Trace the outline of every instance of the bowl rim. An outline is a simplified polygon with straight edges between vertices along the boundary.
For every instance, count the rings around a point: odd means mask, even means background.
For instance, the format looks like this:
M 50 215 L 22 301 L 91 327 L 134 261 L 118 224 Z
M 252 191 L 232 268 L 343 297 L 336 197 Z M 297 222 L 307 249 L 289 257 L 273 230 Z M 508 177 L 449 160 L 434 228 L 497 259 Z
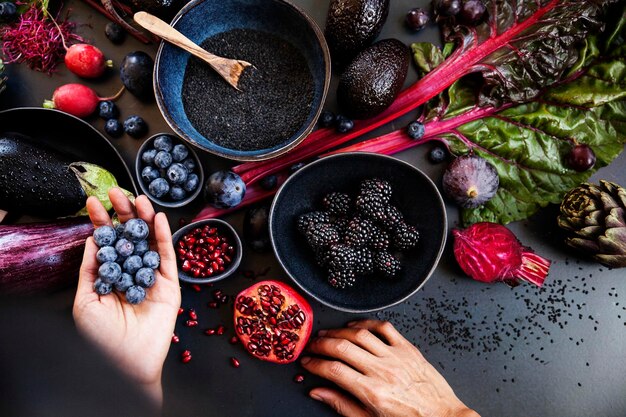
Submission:
M 141 176 L 139 169 L 140 164 L 144 161 L 141 160 L 142 151 L 144 150 L 148 143 L 152 143 L 158 136 L 165 135 L 173 137 L 177 135 L 167 132 L 161 132 L 151 136 L 144 141 L 137 151 L 135 159 L 135 173 L 137 177 L 137 181 L 142 192 L 153 202 L 163 207 L 172 208 L 177 208 L 185 206 L 195 200 L 200 193 L 203 187 L 204 177 L 204 169 L 197 153 L 189 143 L 184 143 L 189 150 L 191 155 L 193 155 L 197 165 L 199 181 L 198 187 L 194 193 L 182 200 L 169 202 L 157 198 L 151 195 Z M 176 139 L 181 140 L 178 136 Z
M 190 223 L 182 227 L 172 234 L 172 242 L 175 248 L 178 241 L 182 236 L 185 233 L 190 229 L 212 223 L 217 225 L 230 231 L 235 238 L 235 244 L 237 252 L 233 261 L 225 271 L 220 274 L 205 278 L 196 278 L 188 276 L 180 267 L 178 264 L 178 259 L 176 259 L 178 276 L 180 281 L 186 282 L 192 284 L 203 284 L 216 282 L 225 279 L 237 271 L 241 262 L 243 254 L 243 246 L 240 237 L 234 228 L 227 222 L 223 220 L 215 218 L 211 218 Z
M 291 150 L 301 143 L 314 129 L 318 119 L 324 108 L 328 91 L 330 87 L 332 73 L 330 51 L 323 32 L 317 23 L 301 8 L 286 0 L 270 0 L 276 3 L 281 3 L 291 8 L 300 15 L 314 32 L 323 54 L 324 66 L 324 84 L 320 102 L 315 114 L 310 123 L 298 137 L 278 149 L 256 155 L 235 155 L 206 147 L 195 141 L 181 129 L 177 125 L 171 116 L 165 103 L 164 96 L 158 81 L 159 77 L 159 70 L 162 52 L 166 42 L 161 39 L 156 55 L 153 70 L 153 88 L 158 109 L 169 127 L 180 137 L 187 142 L 209 153 L 235 161 L 261 161 L 277 157 Z M 172 27 L 190 10 L 206 0 L 192 0 L 185 5 L 174 17 L 170 23 Z M 206 138 L 208 142 L 213 142 Z
M 418 292 L 430 278 L 436 269 L 439 263 L 445 248 L 448 232 L 448 227 L 447 214 L 444 201 L 440 193 L 432 179 L 418 168 L 407 162 L 391 156 L 368 152 L 347 152 L 328 156 L 319 159 L 308 164 L 289 177 L 281 186 L 274 197 L 270 210 L 269 223 L 271 244 L 275 256 L 284 271 L 297 286 L 308 295 L 322 304 L 339 311 L 350 313 L 367 313 L 379 311 L 395 306 L 404 302 Z M 344 307 L 322 299 L 303 286 L 286 267 L 276 248 L 276 244 L 272 226 L 274 222 L 274 214 L 276 210 L 276 205 L 284 189 L 290 182 L 294 181 L 305 172 L 314 168 L 323 161 L 334 159 L 348 158 L 357 155 L 365 155 L 387 160 L 407 166 L 418 174 L 424 177 L 435 192 L 438 204 L 443 214 L 442 221 L 443 231 L 440 246 L 432 266 L 428 271 L 420 285 L 408 294 L 389 304 L 379 307 L 364 309 L 356 309 Z

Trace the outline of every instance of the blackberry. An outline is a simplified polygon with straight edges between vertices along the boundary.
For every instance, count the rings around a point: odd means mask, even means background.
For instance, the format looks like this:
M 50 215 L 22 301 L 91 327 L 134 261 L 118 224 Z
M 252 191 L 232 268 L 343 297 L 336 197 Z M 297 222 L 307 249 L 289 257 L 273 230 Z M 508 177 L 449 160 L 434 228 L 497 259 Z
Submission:
M 339 243 L 340 237 L 335 227 L 330 224 L 324 223 L 311 223 L 308 228 L 305 235 L 309 244 L 312 248 L 323 248 Z
M 388 203 L 391 197 L 392 193 L 392 188 L 389 182 L 386 181 L 379 178 L 373 178 L 362 181 L 360 189 L 362 194 L 370 192 L 380 195 L 382 201 L 386 204 Z
M 385 209 L 382 217 L 374 219 L 382 225 L 384 229 L 391 230 L 399 224 L 403 222 L 403 216 L 399 209 L 392 205 L 386 205 Z
M 322 267 L 326 267 L 328 264 L 328 252 L 324 249 L 319 249 L 315 250 L 314 248 L 315 257 L 315 261 L 318 266 Z
M 373 254 L 371 250 L 367 248 L 357 248 L 356 253 L 357 258 L 354 272 L 358 275 L 371 275 L 374 271 L 374 258 Z
M 418 230 L 414 227 L 410 225 L 403 223 L 399 223 L 394 230 L 393 237 L 393 243 L 396 248 L 402 251 L 408 250 L 416 246 L 418 242 L 419 238 L 419 234 Z
M 318 223 L 330 223 L 330 217 L 328 213 L 319 211 L 314 211 L 302 215 L 298 217 L 297 222 L 297 229 L 300 233 L 305 234 L 308 228 L 311 223 L 317 224 Z
M 328 266 L 330 270 L 337 271 L 352 271 L 355 266 L 357 257 L 356 252 L 353 248 L 346 245 L 341 244 L 337 244 L 330 247 L 327 255 L 328 257 Z
M 351 210 L 351 200 L 348 194 L 337 192 L 333 192 L 328 194 L 323 198 L 322 203 L 325 210 L 332 215 L 342 216 L 348 214 Z
M 371 221 L 358 217 L 356 217 L 350 221 L 346 230 L 344 240 L 347 245 L 354 247 L 368 246 L 376 235 L 377 233 L 376 226 Z
M 377 250 L 385 250 L 389 247 L 390 243 L 390 239 L 388 233 L 379 228 L 377 228 L 375 233 L 370 244 L 370 247 Z
M 384 277 L 389 278 L 395 278 L 401 269 L 402 267 L 400 261 L 390 253 L 382 251 L 375 254 L 374 259 L 374 265 L 377 271 L 379 271 Z
M 340 217 L 335 219 L 335 220 L 332 224 L 334 225 L 338 232 L 341 238 L 345 237 L 346 232 L 348 228 L 348 226 L 350 222 L 350 218 L 344 217 Z
M 356 207 L 359 214 L 368 219 L 375 220 L 375 219 L 383 217 L 385 212 L 385 207 L 387 202 L 382 199 L 380 194 L 375 193 L 371 192 L 366 192 L 359 195 L 356 200 Z
M 356 280 L 355 274 L 353 270 L 338 271 L 330 270 L 328 277 L 328 281 L 330 285 L 336 288 L 343 289 L 348 288 L 353 286 Z

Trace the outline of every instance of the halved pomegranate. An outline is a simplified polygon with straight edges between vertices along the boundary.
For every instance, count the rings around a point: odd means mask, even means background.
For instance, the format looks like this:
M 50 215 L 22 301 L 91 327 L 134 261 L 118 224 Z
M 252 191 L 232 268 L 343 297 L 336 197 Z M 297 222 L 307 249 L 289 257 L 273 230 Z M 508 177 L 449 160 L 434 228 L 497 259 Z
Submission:
M 253 285 L 239 293 L 235 300 L 234 317 L 235 330 L 244 347 L 255 357 L 262 360 L 282 364 L 289 363 L 296 360 L 306 345 L 312 331 L 313 313 L 310 304 L 293 289 L 282 282 L 270 281 L 263 281 Z

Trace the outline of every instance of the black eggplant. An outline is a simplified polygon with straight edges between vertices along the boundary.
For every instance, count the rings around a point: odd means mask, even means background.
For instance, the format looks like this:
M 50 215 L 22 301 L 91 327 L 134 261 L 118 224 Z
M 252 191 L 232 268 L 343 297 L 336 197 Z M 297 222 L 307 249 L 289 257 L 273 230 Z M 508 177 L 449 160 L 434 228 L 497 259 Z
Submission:
M 14 133 L 0 133 L 0 210 L 48 218 L 75 215 L 84 212 L 85 203 L 88 196 L 95 195 L 110 209 L 110 203 L 107 196 L 108 189 L 118 184 L 113 175 L 99 166 L 83 162 L 73 161 L 71 157 L 37 143 L 25 135 Z

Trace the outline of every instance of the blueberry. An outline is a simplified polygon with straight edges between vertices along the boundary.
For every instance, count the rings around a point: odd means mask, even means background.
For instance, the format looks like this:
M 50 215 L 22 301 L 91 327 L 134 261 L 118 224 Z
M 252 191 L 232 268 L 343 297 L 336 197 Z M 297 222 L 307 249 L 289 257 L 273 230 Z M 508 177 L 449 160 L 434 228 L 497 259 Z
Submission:
M 134 244 L 130 241 L 125 238 L 120 238 L 115 245 L 115 248 L 119 255 L 126 257 L 131 256 L 134 250 Z
M 135 305 L 141 303 L 145 298 L 146 294 L 144 288 L 137 285 L 133 285 L 127 289 L 126 294 L 125 292 L 126 299 L 129 303 Z
M 102 281 L 106 283 L 111 284 L 118 280 L 122 273 L 122 269 L 121 269 L 120 265 L 114 262 L 106 262 L 99 267 L 98 272 L 98 276 Z
M 97 294 L 102 295 L 106 295 L 111 293 L 113 288 L 111 284 L 105 282 L 101 279 L 97 279 L 94 283 L 94 289 Z
M 439 146 L 436 146 L 430 150 L 428 157 L 431 162 L 437 164 L 443 162 L 447 159 L 448 155 L 448 154 L 447 150 L 443 147 Z
M 111 101 L 107 100 L 99 102 L 98 107 L 98 113 L 101 118 L 105 120 L 113 119 L 117 119 L 119 115 L 119 110 L 115 103 Z
M 155 166 L 159 168 L 164 169 L 168 168 L 172 163 L 172 155 L 167 151 L 160 151 L 155 155 L 154 159 L 154 162 Z
M 417 140 L 422 138 L 425 132 L 425 130 L 424 126 L 421 122 L 415 121 L 412 122 L 407 125 L 407 132 L 408 136 L 412 139 Z
M 17 9 L 15 4 L 11 2 L 1 2 L 0 5 L 0 21 L 8 22 L 9 21 L 14 19 L 17 15 Z
M 240 176 L 231 171 L 217 171 L 210 176 L 205 186 L 204 192 L 205 198 L 210 204 L 218 208 L 229 208 L 234 207 L 241 203 L 246 191 L 246 186 Z
M 163 178 L 157 178 L 150 183 L 148 188 L 150 194 L 156 198 L 161 198 L 169 192 L 170 188 L 169 183 Z
M 105 122 L 104 129 L 106 133 L 110 136 L 114 138 L 118 138 L 121 137 L 124 131 L 122 124 L 116 119 L 110 119 Z
M 182 184 L 186 181 L 188 176 L 188 172 L 182 164 L 178 163 L 173 163 L 167 170 L 167 178 L 171 184 Z
M 172 140 L 169 136 L 165 135 L 161 135 L 156 138 L 155 139 L 153 143 L 154 148 L 160 151 L 170 152 L 173 148 Z
M 143 265 L 146 267 L 154 269 L 158 268 L 160 264 L 160 257 L 158 253 L 154 251 L 147 251 L 143 256 Z
M 150 55 L 142 51 L 133 51 L 126 55 L 123 59 L 120 65 L 119 70 L 120 79 L 128 91 L 140 99 L 145 101 L 154 99 L 153 78 L 154 61 Z
M 142 257 L 141 257 L 137 255 L 130 255 L 125 261 L 123 265 L 123 269 L 125 273 L 131 274 L 135 274 L 139 269 L 143 267 Z
M 145 121 L 139 116 L 135 115 L 131 115 L 125 120 L 123 124 L 125 132 L 130 136 L 134 138 L 139 138 L 145 135 L 148 131 L 148 127 Z
M 149 249 L 149 244 L 147 240 L 142 240 L 134 244 L 134 250 L 133 254 L 136 255 L 143 256 Z
M 260 184 L 261 187 L 266 190 L 272 190 L 276 188 L 278 181 L 278 179 L 276 175 L 269 175 L 261 179 Z
M 341 133 L 345 133 L 353 129 L 354 125 L 354 122 L 350 119 L 349 119 L 344 116 L 338 115 L 337 118 L 336 128 L 337 132 Z
M 132 242 L 138 242 L 147 239 L 149 233 L 149 229 L 147 223 L 142 219 L 138 218 L 134 218 L 129 220 L 125 223 L 124 236 Z
M 150 183 L 154 180 L 160 177 L 160 175 L 159 170 L 158 170 L 151 166 L 148 166 L 144 167 L 141 173 L 141 177 L 145 183 Z
M 104 246 L 97 251 L 96 257 L 99 263 L 114 262 L 117 260 L 118 256 L 117 252 L 113 246 Z
M 326 128 L 331 127 L 335 124 L 336 120 L 336 117 L 334 113 L 329 111 L 326 111 L 322 112 L 319 118 L 319 122 L 320 126 Z
M 124 40 L 126 36 L 125 30 L 118 24 L 114 22 L 109 22 L 105 27 L 105 35 L 112 43 L 117 44 L 121 44 Z
M 115 230 L 110 226 L 101 226 L 94 230 L 93 235 L 95 242 L 99 247 L 110 246 L 114 243 L 117 237 Z
M 189 152 L 186 146 L 182 144 L 178 144 L 173 147 L 173 148 L 171 152 L 172 154 L 173 160 L 177 162 L 180 162 L 184 160 L 188 157 L 189 153 Z
M 188 175 L 187 179 L 183 185 L 183 189 L 188 192 L 192 192 L 197 189 L 197 188 L 199 184 L 199 176 L 194 173 L 192 173 Z
M 143 162 L 150 165 L 154 164 L 154 159 L 156 155 L 159 151 L 153 148 L 152 148 L 143 152 L 141 158 Z
M 155 279 L 155 274 L 153 268 L 143 267 L 136 272 L 135 277 L 135 283 L 140 286 L 145 288 L 149 288 L 154 285 Z
M 180 201 L 184 199 L 187 195 L 187 194 L 183 188 L 177 185 L 175 185 L 170 188 L 169 197 L 174 201 Z
M 124 231 L 124 224 L 122 223 L 118 223 L 115 227 L 116 234 L 118 239 L 123 237 Z
M 121 277 L 116 281 L 114 285 L 116 290 L 120 292 L 124 292 L 128 290 L 128 288 L 129 288 L 134 285 L 134 281 L 133 276 L 127 273 L 122 273 Z
M 186 158 L 182 163 L 187 169 L 190 173 L 194 171 L 196 167 L 196 162 L 191 158 Z

